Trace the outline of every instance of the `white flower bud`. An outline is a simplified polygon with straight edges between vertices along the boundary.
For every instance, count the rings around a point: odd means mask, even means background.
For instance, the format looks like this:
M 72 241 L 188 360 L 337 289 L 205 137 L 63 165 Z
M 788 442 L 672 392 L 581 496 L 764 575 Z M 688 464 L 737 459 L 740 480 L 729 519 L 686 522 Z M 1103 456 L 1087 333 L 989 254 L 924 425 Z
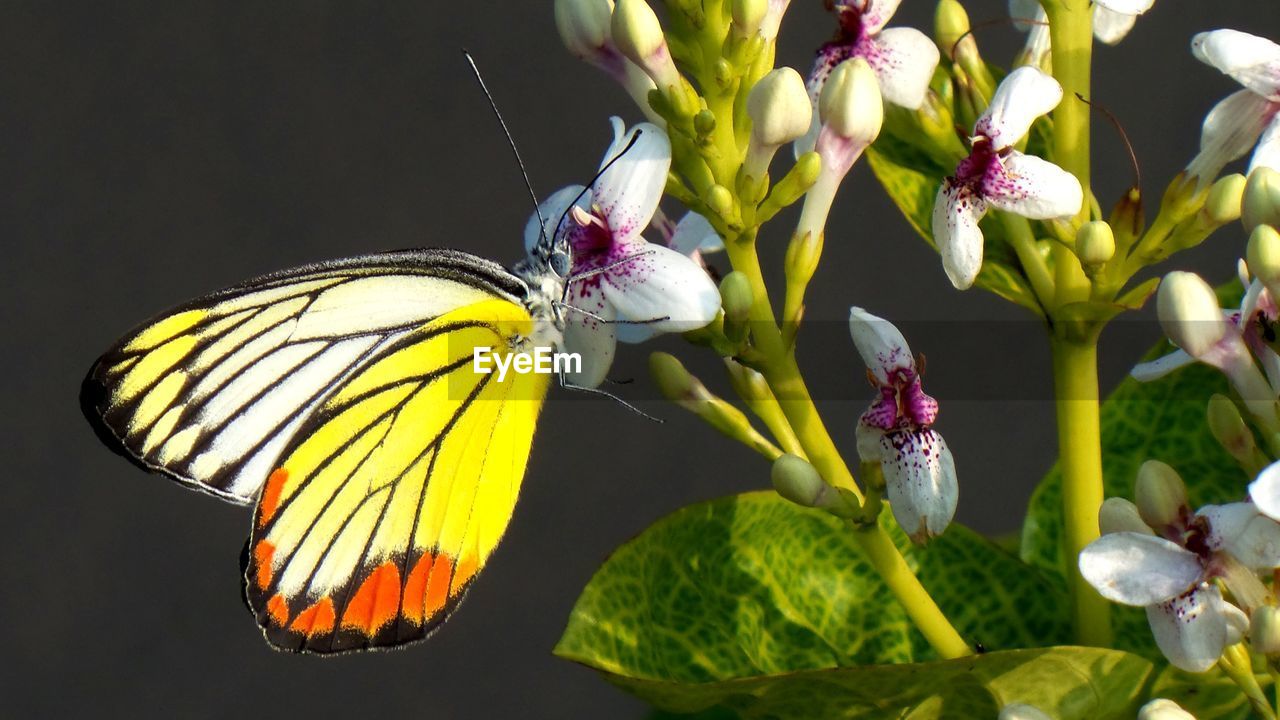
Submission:
M 1143 520 L 1136 505 L 1128 500 L 1120 497 L 1112 497 L 1106 499 L 1101 506 L 1099 512 L 1099 524 L 1102 535 L 1119 532 L 1134 532 L 1151 535 L 1155 532 Z
M 733 0 L 731 8 L 734 29 L 739 37 L 750 37 L 756 35 L 769 10 L 769 0 Z
M 1158 528 L 1170 525 L 1178 519 L 1187 508 L 1187 499 L 1185 486 L 1181 478 L 1173 468 L 1162 462 L 1155 460 L 1148 460 L 1140 467 L 1135 484 L 1135 499 L 1138 512 L 1142 520 L 1151 527 Z
M 1109 224 L 1103 221 L 1092 221 L 1082 224 L 1076 236 L 1076 254 L 1085 270 L 1097 269 L 1106 264 L 1115 254 L 1115 243 L 1114 234 Z
M 1166 275 L 1160 285 L 1157 301 L 1157 315 L 1168 338 L 1193 357 L 1202 358 L 1224 337 L 1228 327 L 1212 288 L 1199 276 L 1191 272 L 1175 271 Z
M 1246 231 L 1252 232 L 1258 225 L 1269 225 L 1280 228 L 1280 173 L 1271 167 L 1260 166 L 1251 170 L 1246 183 L 1242 205 L 1242 221 Z
M 792 141 L 802 136 L 808 129 L 811 123 L 812 109 L 803 78 L 793 68 L 784 66 L 767 73 L 751 90 L 747 102 L 747 111 L 753 123 L 752 140 L 764 146 L 778 146 Z
M 817 471 L 805 460 L 795 455 L 785 454 L 774 461 L 771 472 L 771 478 L 774 486 L 779 495 L 792 502 L 805 507 L 818 507 L 824 504 L 826 497 L 833 492 Z
M 583 58 L 591 58 L 604 46 L 610 43 L 610 26 L 613 3 L 609 0 L 556 0 L 554 8 L 556 26 L 567 49 L 576 56 Z
M 1251 233 L 1247 246 L 1246 255 L 1249 272 L 1259 279 L 1270 288 L 1280 282 L 1280 233 L 1269 225 L 1257 225 Z
M 1237 173 L 1220 178 L 1214 183 L 1204 205 L 1204 209 L 1209 218 L 1216 223 L 1225 224 L 1240 218 L 1242 201 L 1247 181 L 1243 175 Z
M 662 27 L 655 13 L 645 0 L 620 0 L 613 11 L 611 25 L 613 38 L 620 51 L 628 58 L 642 67 L 647 66 L 651 57 L 663 50 L 665 43 Z
M 819 112 L 822 124 L 840 136 L 865 145 L 874 141 L 880 132 L 883 120 L 883 106 L 877 78 L 868 63 L 863 58 L 853 58 L 840 63 L 831 73 L 823 87 L 819 100 Z
M 1157 698 L 1144 705 L 1140 710 L 1137 716 L 1137 720 L 1196 720 L 1196 718 L 1171 700 L 1161 698 Z

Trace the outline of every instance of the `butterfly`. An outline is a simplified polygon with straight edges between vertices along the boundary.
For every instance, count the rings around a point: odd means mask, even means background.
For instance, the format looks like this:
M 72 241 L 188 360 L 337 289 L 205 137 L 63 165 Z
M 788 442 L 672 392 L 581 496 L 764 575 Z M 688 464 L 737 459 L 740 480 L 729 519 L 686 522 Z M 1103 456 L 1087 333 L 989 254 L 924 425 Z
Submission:
M 267 275 L 181 305 L 127 333 L 94 364 L 82 385 L 82 408 L 103 441 L 136 464 L 235 503 L 255 505 L 245 567 L 246 598 L 268 641 L 279 649 L 323 653 L 396 645 L 422 638 L 454 609 L 493 551 L 511 518 L 549 378 L 547 374 L 477 372 L 472 361 L 477 347 L 499 356 L 558 346 L 565 323 L 559 302 L 565 283 L 564 241 L 545 240 L 510 272 L 496 263 L 456 250 L 407 250 L 334 261 Z

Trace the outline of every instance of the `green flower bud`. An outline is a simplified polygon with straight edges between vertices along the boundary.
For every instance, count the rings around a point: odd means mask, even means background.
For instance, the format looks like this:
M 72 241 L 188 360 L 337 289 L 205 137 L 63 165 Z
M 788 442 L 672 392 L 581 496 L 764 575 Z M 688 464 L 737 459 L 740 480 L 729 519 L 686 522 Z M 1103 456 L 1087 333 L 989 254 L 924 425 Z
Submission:
M 752 142 L 765 147 L 776 147 L 801 137 L 811 127 L 812 109 L 803 78 L 793 68 L 783 66 L 766 74 L 751 90 L 747 100 L 747 112 L 752 121 Z
M 1247 263 L 1250 273 L 1261 280 L 1268 287 L 1280 281 L 1280 232 L 1268 225 L 1257 225 L 1251 233 L 1247 246 L 1246 255 Z
M 1253 650 L 1266 655 L 1275 655 L 1280 654 L 1280 609 L 1270 605 L 1263 605 L 1254 610 L 1250 619 L 1249 639 Z
M 1258 225 L 1269 225 L 1273 227 L 1280 227 L 1280 172 L 1265 166 L 1259 166 L 1250 173 L 1246 183 L 1242 205 L 1242 221 L 1246 231 L 1252 232 Z
M 1092 221 L 1083 224 L 1077 232 L 1076 237 L 1076 254 L 1087 275 L 1095 272 L 1108 262 L 1114 256 L 1116 247 L 1115 239 L 1110 225 L 1102 221 Z
M 665 39 L 661 25 L 656 15 L 645 0 L 618 0 L 612 15 L 611 28 L 614 40 L 620 52 L 629 59 L 643 67 L 647 67 L 652 56 L 665 51 Z
M 799 157 L 785 176 L 775 183 L 770 193 L 760 205 L 756 214 L 756 223 L 765 224 L 780 210 L 791 205 L 808 191 L 815 183 L 821 171 L 822 163 L 819 153 L 811 151 Z
M 704 138 L 710 135 L 714 132 L 717 123 L 715 114 L 706 108 L 698 112 L 694 117 L 694 125 L 695 131 L 700 138 Z
M 771 479 L 776 490 L 781 497 L 803 507 L 821 507 L 830 502 L 831 496 L 835 495 L 833 488 L 827 484 L 809 462 L 795 455 L 785 454 L 774 461 L 771 472 Z
M 1133 532 L 1145 534 L 1154 534 L 1153 530 L 1141 517 L 1137 506 L 1126 499 L 1118 497 L 1106 498 L 1099 510 L 1099 524 L 1101 532 L 1105 534 L 1120 532 Z
M 704 201 L 710 209 L 722 218 L 728 220 L 734 216 L 734 199 L 732 194 L 724 185 L 715 184 L 709 188 L 704 198 Z
M 1240 463 L 1253 463 L 1257 453 L 1256 442 L 1253 434 L 1243 419 L 1236 404 L 1225 395 L 1215 393 L 1208 402 L 1207 413 L 1208 424 L 1212 434 L 1222 447 Z
M 734 32 L 741 38 L 753 36 L 757 34 L 769 8 L 769 0 L 733 0 L 731 8 Z
M 741 323 L 747 320 L 753 302 L 752 291 L 749 280 L 745 274 L 739 271 L 733 271 L 724 277 L 720 285 L 720 290 L 726 321 Z
M 967 12 L 958 0 L 940 0 L 935 11 L 934 24 L 934 34 L 935 40 L 943 57 L 949 59 L 953 57 L 953 53 L 958 54 L 960 48 L 956 46 L 964 39 L 970 44 L 976 45 L 970 34 L 970 22 Z
M 659 390 L 666 399 L 683 405 L 698 398 L 700 394 L 705 395 L 705 391 L 700 382 L 691 375 L 677 358 L 670 354 L 662 352 L 653 352 L 649 358 L 649 371 Z
M 883 122 L 883 102 L 880 95 L 879 83 L 868 63 L 863 58 L 852 58 L 841 63 L 832 71 L 822 90 L 819 100 L 819 113 L 823 124 L 838 135 L 858 143 L 869 144 L 875 140 L 879 133 Z
M 1135 484 L 1135 499 L 1139 514 L 1144 522 L 1154 528 L 1164 527 L 1176 521 L 1187 508 L 1187 499 L 1185 486 L 1181 478 L 1173 468 L 1162 462 L 1155 460 L 1148 460 L 1140 467 Z
M 1237 173 L 1225 176 L 1216 181 L 1211 188 L 1203 209 L 1210 220 L 1219 225 L 1228 223 L 1240 218 L 1242 210 L 1242 201 L 1247 181 L 1243 175 Z

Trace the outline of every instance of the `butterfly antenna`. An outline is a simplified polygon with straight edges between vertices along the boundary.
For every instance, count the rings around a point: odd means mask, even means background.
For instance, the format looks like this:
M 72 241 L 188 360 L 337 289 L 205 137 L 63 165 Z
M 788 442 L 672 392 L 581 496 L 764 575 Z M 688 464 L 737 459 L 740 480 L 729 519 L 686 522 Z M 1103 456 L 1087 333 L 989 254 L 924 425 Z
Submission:
M 533 203 L 535 215 L 538 217 L 540 237 L 545 238 L 545 221 L 541 214 L 537 195 L 533 188 L 527 171 L 512 135 L 505 121 L 472 56 L 467 50 L 463 48 L 462 53 L 469 65 L 492 110 L 500 125 L 514 156 L 525 184 Z
M 618 396 L 605 390 L 573 384 L 567 381 L 562 372 L 559 376 L 560 386 L 567 390 L 582 392 L 594 395 L 605 397 L 617 402 L 629 410 L 646 419 L 659 424 L 664 424 L 664 421 L 647 413 Z

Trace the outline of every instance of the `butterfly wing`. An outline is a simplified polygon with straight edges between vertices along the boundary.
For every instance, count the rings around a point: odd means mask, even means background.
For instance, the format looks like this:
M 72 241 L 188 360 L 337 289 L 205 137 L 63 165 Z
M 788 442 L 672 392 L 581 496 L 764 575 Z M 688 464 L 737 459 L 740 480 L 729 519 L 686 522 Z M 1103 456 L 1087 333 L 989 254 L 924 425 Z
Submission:
M 247 597 L 270 643 L 282 649 L 323 653 L 395 645 L 422 638 L 454 608 L 499 541 L 511 517 L 529 453 L 535 422 L 548 385 L 548 375 L 509 373 L 505 379 L 473 369 L 473 348 L 488 347 L 500 355 L 532 330 L 532 320 L 523 306 L 494 298 L 456 309 L 395 340 L 372 362 L 357 370 L 308 417 L 275 464 L 257 505 L 246 569 Z
M 408 250 L 341 260 L 268 275 L 188 303 L 137 327 L 103 355 L 90 371 L 82 387 L 81 402 L 87 418 L 107 445 L 146 468 L 241 504 L 254 501 L 282 449 L 322 401 L 360 368 L 429 321 L 460 307 L 492 299 L 518 304 L 526 289 L 523 283 L 497 264 L 461 252 L 445 250 Z

